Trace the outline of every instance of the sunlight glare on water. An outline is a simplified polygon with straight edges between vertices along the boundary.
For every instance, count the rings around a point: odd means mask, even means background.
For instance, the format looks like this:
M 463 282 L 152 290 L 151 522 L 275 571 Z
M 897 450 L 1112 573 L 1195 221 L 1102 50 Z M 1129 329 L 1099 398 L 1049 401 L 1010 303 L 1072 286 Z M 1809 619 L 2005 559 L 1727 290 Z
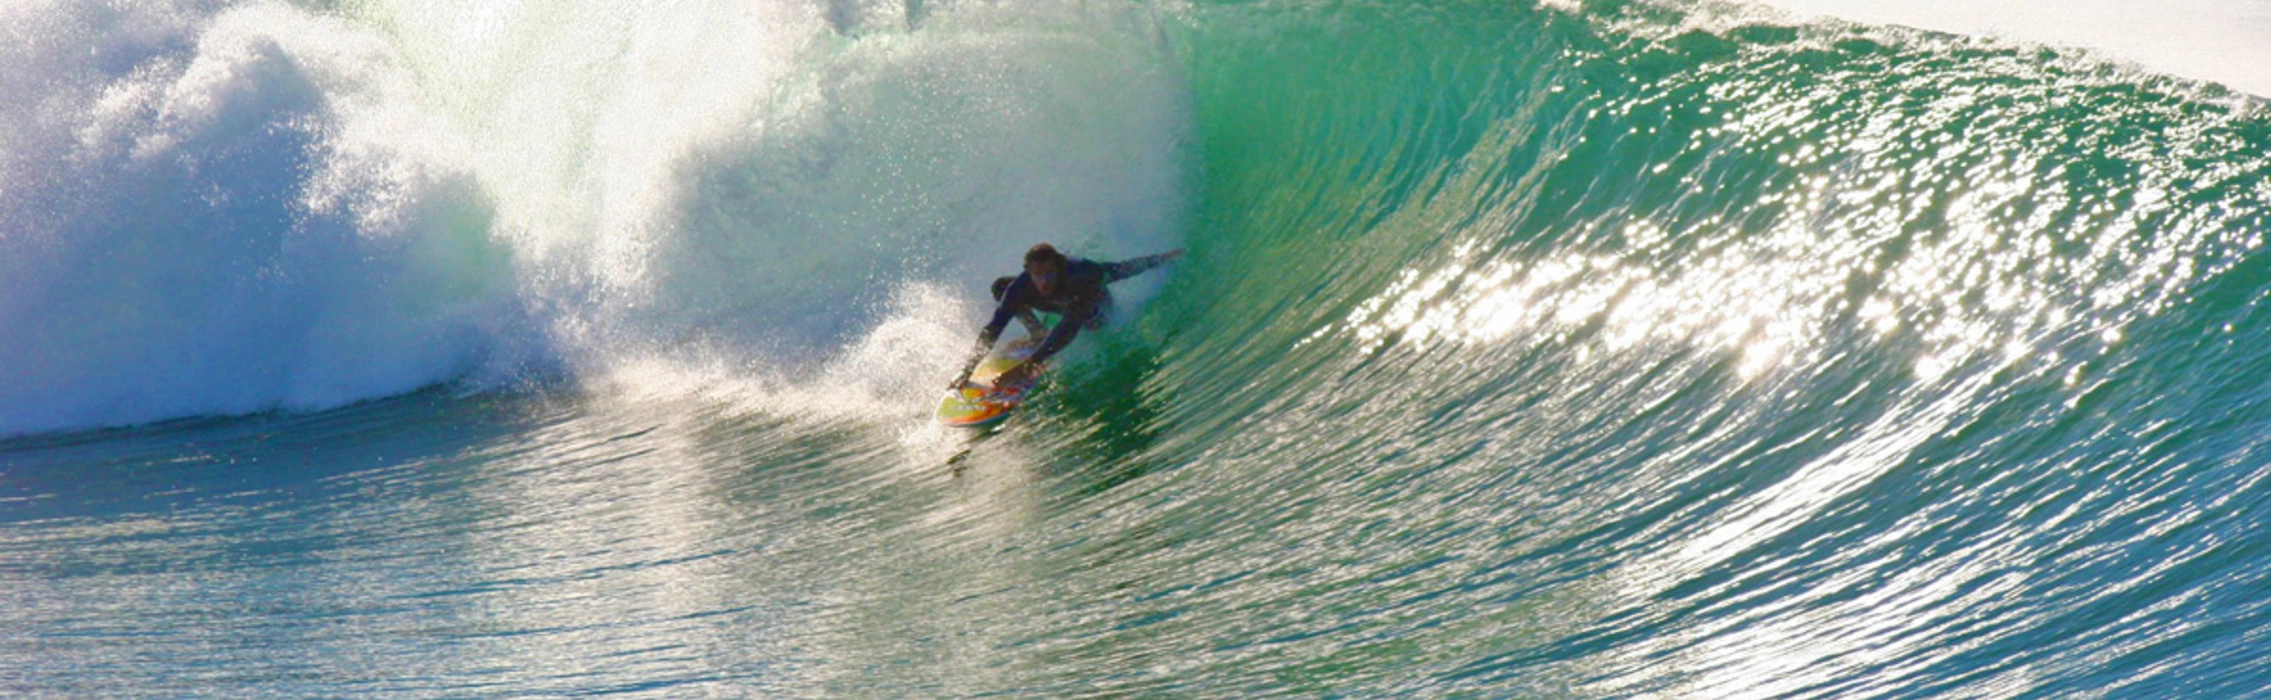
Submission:
M 1811 21 L 1724 3 L 899 3 L 374 0 L 149 8 L 88 0 L 32 0 L 0 12 L 43 28 L 0 50 L 0 140 L 0 358 L 0 527 L 0 695 L 52 698 L 169 696 L 1104 697 L 2245 697 L 2265 686 L 2271 463 L 2271 258 L 2264 255 L 2271 135 L 2262 106 L 2199 83 L 2010 40 Z M 1039 240 L 1102 261 L 1187 247 L 1176 264 L 1115 288 L 1115 316 L 1054 360 L 1036 397 L 991 431 L 944 429 L 931 412 L 991 306 L 985 287 Z

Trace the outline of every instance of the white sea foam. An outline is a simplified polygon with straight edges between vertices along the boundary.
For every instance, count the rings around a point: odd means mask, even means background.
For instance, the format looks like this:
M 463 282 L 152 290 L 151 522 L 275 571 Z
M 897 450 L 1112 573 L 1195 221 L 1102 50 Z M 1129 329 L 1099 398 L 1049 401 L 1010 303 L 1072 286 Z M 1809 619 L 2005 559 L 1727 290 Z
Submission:
M 369 33 L 276 5 L 252 4 L 203 15 L 185 8 L 117 8 L 57 1 L 13 8 L 6 19 L 32 41 L 8 44 L 10 107 L 0 108 L 6 167 L 0 171 L 0 326 L 0 434 L 135 422 L 185 415 L 328 406 L 398 392 L 476 371 L 506 346 L 496 340 L 517 317 L 509 284 L 509 253 L 488 242 L 483 196 L 464 170 L 452 166 L 446 135 L 422 119 L 408 80 Z
M 658 362 L 817 381 L 835 368 L 905 354 L 876 344 L 927 327 L 970 336 L 984 280 L 1013 270 L 1021 249 L 1043 239 L 1106 258 L 1171 247 L 1182 206 L 1187 110 L 1170 54 L 1144 11 L 1061 4 L 968 8 L 724 1 L 656 7 L 620 0 L 525 5 L 389 0 L 324 15 L 277 2 L 112 4 L 95 0 L 40 0 L 1 7 L 0 202 L 0 430 L 0 435 L 142 422 L 180 416 L 323 408 L 456 380 L 491 381 L 539 366 L 591 377 Z

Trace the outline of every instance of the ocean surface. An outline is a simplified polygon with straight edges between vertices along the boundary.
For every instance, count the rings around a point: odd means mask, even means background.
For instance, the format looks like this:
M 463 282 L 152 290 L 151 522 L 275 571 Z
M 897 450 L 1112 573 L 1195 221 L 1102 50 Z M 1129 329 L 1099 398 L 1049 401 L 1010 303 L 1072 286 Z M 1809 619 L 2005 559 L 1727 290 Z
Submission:
M 2180 2 L 2135 25 L 2239 28 L 2242 38 L 2147 32 L 2117 47 L 2095 39 L 2142 14 L 2041 4 L 1967 29 L 1896 9 L 1628 0 L 1377 2 L 382 0 L 16 0 L 0 6 L 0 484 L 0 697 L 748 697 L 2271 698 L 2271 113 L 2263 95 L 2271 4 Z M 985 285 L 1036 241 L 1104 260 L 1188 248 L 1180 263 L 1119 285 L 1120 313 L 1061 360 L 1036 400 L 991 433 L 935 428 L 928 414 L 989 309 Z

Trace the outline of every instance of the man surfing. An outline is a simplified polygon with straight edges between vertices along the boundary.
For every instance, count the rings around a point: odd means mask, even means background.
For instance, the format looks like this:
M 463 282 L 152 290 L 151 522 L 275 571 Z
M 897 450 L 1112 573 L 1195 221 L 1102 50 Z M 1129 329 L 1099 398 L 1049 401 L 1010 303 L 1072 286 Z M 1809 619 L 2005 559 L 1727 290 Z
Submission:
M 1068 345 L 1083 328 L 1101 327 L 1113 306 L 1108 284 L 1152 269 L 1183 256 L 1183 249 L 1114 263 L 1102 263 L 1063 255 L 1048 243 L 1038 243 L 1024 255 L 1024 273 L 1012 279 L 998 296 L 1000 303 L 990 322 L 982 329 L 973 354 L 949 388 L 960 389 L 967 384 L 973 371 L 992 349 L 1012 318 L 1023 318 L 1032 327 L 1031 312 L 1038 311 L 1059 314 L 1061 318 L 1028 359 L 996 380 L 997 385 L 1029 382 L 1046 360 Z

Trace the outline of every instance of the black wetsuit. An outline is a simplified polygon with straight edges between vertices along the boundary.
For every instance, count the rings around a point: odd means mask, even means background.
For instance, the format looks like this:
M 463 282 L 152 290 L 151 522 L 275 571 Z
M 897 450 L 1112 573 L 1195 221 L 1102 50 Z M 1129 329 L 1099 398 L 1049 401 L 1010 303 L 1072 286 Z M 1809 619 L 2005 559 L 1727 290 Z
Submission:
M 1061 318 L 1028 361 L 1040 363 L 1067 346 L 1083 327 L 1100 327 L 1111 310 L 1112 300 L 1107 284 L 1157 267 L 1173 259 L 1173 254 L 1161 254 L 1112 263 L 1101 263 L 1080 258 L 1068 258 L 1056 281 L 1054 294 L 1043 295 L 1028 274 L 1020 273 L 1004 293 L 994 315 L 980 335 L 981 354 L 993 345 L 1012 318 L 1028 311 L 1039 311 L 1059 314 Z

